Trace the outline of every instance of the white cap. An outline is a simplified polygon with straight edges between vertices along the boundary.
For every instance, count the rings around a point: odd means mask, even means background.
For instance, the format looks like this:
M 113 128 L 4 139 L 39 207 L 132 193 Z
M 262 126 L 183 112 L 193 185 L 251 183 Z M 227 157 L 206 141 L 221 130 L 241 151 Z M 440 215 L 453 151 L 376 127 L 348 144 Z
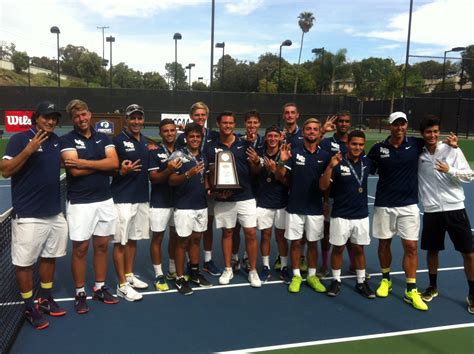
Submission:
M 394 121 L 398 119 L 405 119 L 403 120 L 408 121 L 406 114 L 402 112 L 394 112 L 389 116 L 388 120 L 389 124 L 393 124 Z

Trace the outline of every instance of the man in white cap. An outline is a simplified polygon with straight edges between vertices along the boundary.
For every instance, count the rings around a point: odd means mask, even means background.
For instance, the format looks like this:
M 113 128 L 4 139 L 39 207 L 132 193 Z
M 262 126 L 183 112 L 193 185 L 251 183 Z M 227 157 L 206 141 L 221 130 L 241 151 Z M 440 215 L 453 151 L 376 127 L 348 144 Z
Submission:
M 379 240 L 378 252 L 382 273 L 382 280 L 376 292 L 378 297 L 387 297 L 392 288 L 392 282 L 390 278 L 390 268 L 392 259 L 391 248 L 392 238 L 396 235 L 400 235 L 404 252 L 403 259 L 403 267 L 406 278 L 406 288 L 404 300 L 416 309 L 424 311 L 428 309 L 416 287 L 416 272 L 418 264 L 417 243 L 419 236 L 420 220 L 418 204 L 418 159 L 424 145 L 424 140 L 406 136 L 408 122 L 406 114 L 402 112 L 394 112 L 389 116 L 388 121 L 390 125 L 390 136 L 385 140 L 372 146 L 368 156 L 374 163 L 373 173 L 377 171 L 379 178 L 377 185 L 373 221 L 373 236 Z

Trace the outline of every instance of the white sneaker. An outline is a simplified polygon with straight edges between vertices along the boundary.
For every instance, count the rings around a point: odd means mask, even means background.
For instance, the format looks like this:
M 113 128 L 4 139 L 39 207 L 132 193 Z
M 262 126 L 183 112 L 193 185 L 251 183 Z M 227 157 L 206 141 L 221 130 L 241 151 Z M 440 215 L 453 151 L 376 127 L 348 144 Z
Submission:
M 250 271 L 248 276 L 248 280 L 251 286 L 257 288 L 262 286 L 262 284 L 259 276 L 256 270 L 252 270 L 254 271 Z
M 134 290 L 130 284 L 125 284 L 125 285 L 121 287 L 117 286 L 117 292 L 116 290 L 117 296 L 119 296 L 128 301 L 137 301 L 142 299 L 143 295 Z
M 146 289 L 148 286 L 148 284 L 143 281 L 140 280 L 136 275 L 132 274 L 131 276 L 127 276 L 126 279 L 127 281 L 131 286 L 132 287 L 136 289 Z
M 233 278 L 233 272 L 231 268 L 225 268 L 222 274 L 219 278 L 219 284 L 224 285 L 226 285 L 230 283 L 230 279 L 231 281 Z

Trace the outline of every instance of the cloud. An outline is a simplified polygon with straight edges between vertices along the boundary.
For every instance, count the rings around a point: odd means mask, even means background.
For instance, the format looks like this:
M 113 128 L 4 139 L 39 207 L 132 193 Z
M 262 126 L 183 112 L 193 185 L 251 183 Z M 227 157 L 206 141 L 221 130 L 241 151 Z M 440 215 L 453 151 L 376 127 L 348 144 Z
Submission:
M 234 1 L 225 5 L 226 10 L 230 13 L 240 15 L 248 15 L 253 12 L 257 9 L 261 7 L 263 3 L 263 0 L 242 0 L 238 1 Z
M 379 50 L 388 50 L 400 48 L 402 46 L 399 44 L 386 44 L 388 45 L 383 45 L 376 48 Z

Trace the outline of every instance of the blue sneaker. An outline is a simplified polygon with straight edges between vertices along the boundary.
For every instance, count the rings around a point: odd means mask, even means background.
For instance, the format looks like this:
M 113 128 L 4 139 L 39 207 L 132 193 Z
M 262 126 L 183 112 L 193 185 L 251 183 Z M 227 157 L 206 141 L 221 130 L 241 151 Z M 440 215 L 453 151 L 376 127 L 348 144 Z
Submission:
M 291 276 L 287 267 L 283 267 L 280 271 L 280 272 L 279 276 L 282 281 L 286 284 L 290 284 L 292 279 L 292 276 Z
M 260 278 L 261 282 L 265 282 L 271 278 L 271 272 L 269 268 L 270 267 L 264 266 L 261 272 L 260 273 Z
M 207 272 L 212 275 L 215 276 L 220 276 L 222 273 L 222 271 L 217 267 L 213 261 L 214 260 L 211 260 L 207 262 L 204 262 L 203 269 L 203 271 Z

